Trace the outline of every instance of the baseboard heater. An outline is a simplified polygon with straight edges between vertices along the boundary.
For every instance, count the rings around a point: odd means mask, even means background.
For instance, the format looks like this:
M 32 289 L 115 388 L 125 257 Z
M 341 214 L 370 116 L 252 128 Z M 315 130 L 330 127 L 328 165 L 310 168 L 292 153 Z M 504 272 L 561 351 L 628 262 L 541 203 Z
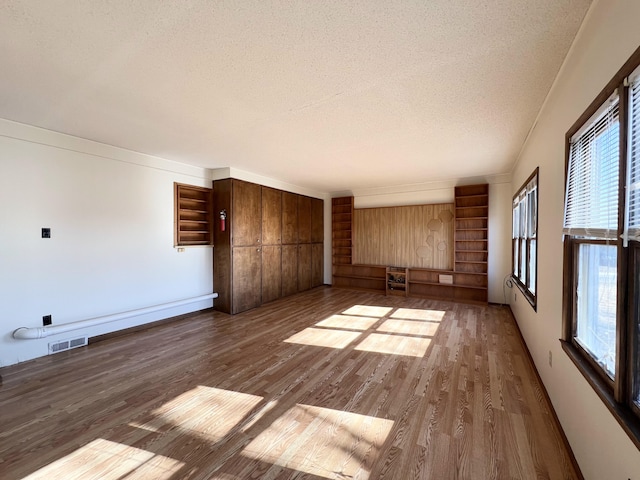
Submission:
M 205 300 L 218 298 L 218 293 L 213 293 L 171 302 L 143 308 L 128 311 L 84 320 L 65 324 L 29 328 L 25 327 L 21 327 L 15 330 L 12 335 L 14 339 L 35 339 L 44 338 L 53 335 L 112 322 L 128 318 L 180 306 Z

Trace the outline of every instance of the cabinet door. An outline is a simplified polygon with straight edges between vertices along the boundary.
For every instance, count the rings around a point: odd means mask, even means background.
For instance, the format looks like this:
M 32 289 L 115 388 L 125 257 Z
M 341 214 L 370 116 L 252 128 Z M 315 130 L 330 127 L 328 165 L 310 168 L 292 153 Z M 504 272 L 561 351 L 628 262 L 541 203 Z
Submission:
M 282 221 L 282 191 L 262 186 L 262 245 L 278 245 L 281 243 Z
M 298 196 L 298 243 L 311 243 L 311 198 L 304 196 Z
M 311 287 L 315 287 L 320 286 L 324 284 L 324 274 L 323 270 L 324 262 L 324 249 L 322 243 L 312 243 L 311 262 Z
M 232 313 L 239 313 L 261 305 L 261 247 L 251 246 L 253 247 L 234 247 L 232 255 L 233 269 L 233 278 L 232 283 L 233 297 L 233 302 Z
M 291 295 L 297 293 L 298 289 L 298 245 L 282 245 L 282 295 L 285 296 Z
M 282 244 L 294 244 L 298 243 L 298 202 L 297 195 L 289 192 L 282 192 Z
M 298 291 L 304 291 L 311 288 L 311 263 L 312 251 L 311 244 L 298 244 Z
M 311 243 L 322 243 L 324 239 L 324 201 L 320 199 L 312 198 L 311 201 Z
M 262 213 L 261 202 L 261 186 L 256 184 L 237 180 L 233 180 L 232 205 L 233 203 L 231 216 L 228 220 L 232 227 L 232 241 L 234 246 L 260 245 L 261 241 L 261 217 Z
M 271 246 L 262 246 L 262 303 L 264 303 L 275 300 L 281 297 L 282 275 L 282 250 L 281 246 L 273 245 Z

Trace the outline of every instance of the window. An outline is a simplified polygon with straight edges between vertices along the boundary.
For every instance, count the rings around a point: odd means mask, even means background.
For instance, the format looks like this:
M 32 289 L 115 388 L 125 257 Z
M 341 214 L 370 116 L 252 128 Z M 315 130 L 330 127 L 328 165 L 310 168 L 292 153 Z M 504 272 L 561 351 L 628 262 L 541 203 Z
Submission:
M 632 57 L 567 134 L 566 182 L 564 220 L 564 284 L 563 347 L 635 443 L 640 448 L 640 110 L 640 48 Z
M 516 283 L 535 310 L 537 306 L 537 227 L 538 195 L 538 169 L 536 169 L 513 198 L 513 226 L 512 245 L 513 267 L 512 275 Z
M 210 245 L 213 243 L 212 226 L 212 197 L 210 188 L 199 187 L 175 183 L 174 188 L 174 246 Z

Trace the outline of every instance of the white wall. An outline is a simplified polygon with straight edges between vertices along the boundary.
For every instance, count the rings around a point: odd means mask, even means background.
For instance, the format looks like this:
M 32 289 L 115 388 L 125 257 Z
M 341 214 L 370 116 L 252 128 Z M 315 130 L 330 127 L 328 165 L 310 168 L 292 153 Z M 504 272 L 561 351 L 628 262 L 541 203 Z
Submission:
M 640 453 L 563 351 L 558 340 L 561 336 L 562 316 L 562 227 L 564 184 L 564 137 L 568 130 L 640 44 L 640 2 L 636 0 L 601 0 L 594 3 L 550 93 L 513 173 L 512 194 L 539 165 L 539 190 L 538 313 L 534 312 L 520 294 L 515 302 L 513 296 L 517 289 L 510 292 L 511 305 L 521 330 L 583 473 L 587 480 L 640 478 Z M 547 360 L 550 351 L 553 358 L 552 368 Z
M 458 185 L 482 183 L 489 183 L 489 233 L 488 298 L 490 303 L 506 303 L 503 291 L 503 279 L 510 272 L 511 252 L 511 192 L 510 175 L 500 175 L 487 177 L 462 179 L 445 182 L 436 182 L 394 187 L 360 190 L 349 192 L 333 193 L 333 197 L 354 195 L 354 208 L 365 208 L 442 203 L 454 203 L 454 187 Z
M 0 367 L 48 354 L 48 342 L 83 335 L 92 336 L 212 306 L 210 300 L 78 331 L 37 340 L 14 340 L 10 335 L 16 328 L 42 326 L 42 315 L 52 314 L 54 324 L 62 324 L 212 293 L 212 249 L 205 247 L 186 248 L 183 254 L 173 248 L 173 182 L 179 182 L 202 186 L 210 186 L 210 173 L 204 170 L 0 119 Z M 51 239 L 41 239 L 41 227 L 51 227 Z

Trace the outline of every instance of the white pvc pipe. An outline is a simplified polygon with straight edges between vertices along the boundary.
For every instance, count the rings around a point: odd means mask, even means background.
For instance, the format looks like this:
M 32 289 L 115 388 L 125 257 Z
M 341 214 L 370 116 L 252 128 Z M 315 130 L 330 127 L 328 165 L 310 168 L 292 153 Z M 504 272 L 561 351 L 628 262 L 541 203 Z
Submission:
M 47 337 L 52 335 L 94 326 L 119 320 L 130 317 L 137 316 L 179 306 L 200 301 L 217 298 L 219 294 L 215 293 L 190 298 L 129 311 L 84 320 L 60 325 L 52 325 L 41 327 L 35 327 L 29 328 L 25 327 L 21 327 L 15 330 L 12 335 L 14 339 L 35 339 Z

